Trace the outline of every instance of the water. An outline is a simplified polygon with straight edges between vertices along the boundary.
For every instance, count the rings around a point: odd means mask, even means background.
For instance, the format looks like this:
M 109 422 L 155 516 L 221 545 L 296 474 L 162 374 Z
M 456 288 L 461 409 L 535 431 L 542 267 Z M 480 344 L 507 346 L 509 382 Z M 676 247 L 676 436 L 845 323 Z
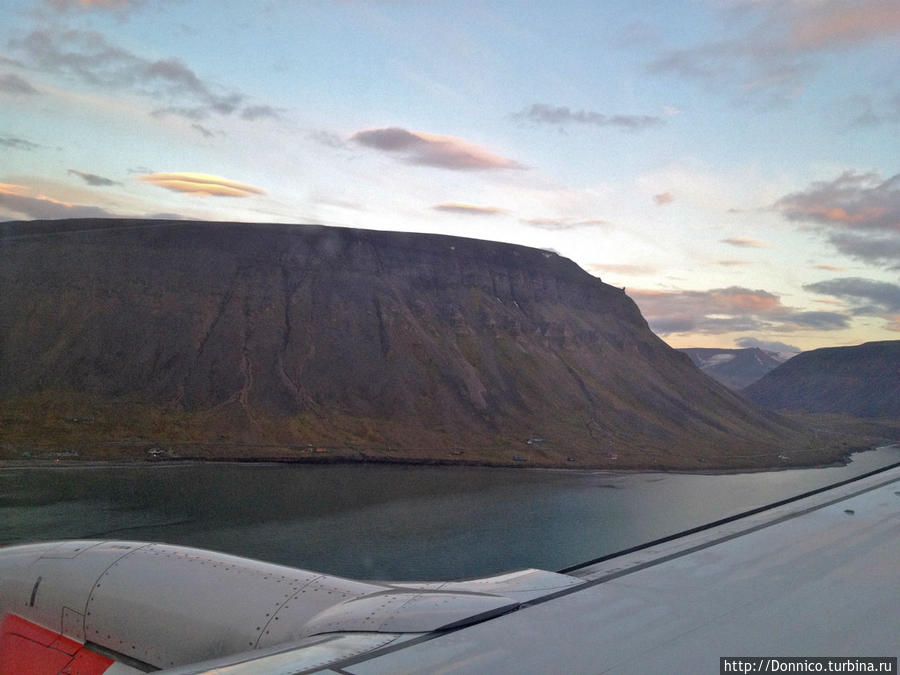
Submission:
M 68 538 L 104 538 L 159 541 L 208 548 L 332 574 L 363 579 L 425 580 L 476 577 L 529 566 L 556 570 L 900 461 L 900 446 L 860 454 L 846 467 L 725 475 L 643 474 L 450 467 L 351 465 L 199 464 L 0 468 L 0 542 L 7 544 Z

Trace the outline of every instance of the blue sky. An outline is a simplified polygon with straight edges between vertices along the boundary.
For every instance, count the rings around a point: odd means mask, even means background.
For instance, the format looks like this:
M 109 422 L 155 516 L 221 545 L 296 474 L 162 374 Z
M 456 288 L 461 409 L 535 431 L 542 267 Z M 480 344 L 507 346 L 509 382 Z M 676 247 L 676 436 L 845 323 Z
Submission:
M 430 0 L 272 0 L 254 3 L 195 0 L 6 0 L 0 32 L 0 219 L 123 216 L 286 222 L 453 234 L 554 249 L 635 298 L 653 329 L 673 346 L 764 346 L 804 349 L 900 338 L 900 4 L 893 0 L 693 0 L 657 2 L 477 2 Z

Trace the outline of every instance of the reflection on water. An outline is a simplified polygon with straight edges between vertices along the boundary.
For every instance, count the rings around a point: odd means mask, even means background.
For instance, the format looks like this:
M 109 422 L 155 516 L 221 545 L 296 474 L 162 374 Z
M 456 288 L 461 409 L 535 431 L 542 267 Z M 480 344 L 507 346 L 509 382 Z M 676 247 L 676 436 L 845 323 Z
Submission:
M 900 461 L 900 447 L 859 454 L 848 467 L 728 475 L 642 474 L 506 469 L 369 465 L 182 464 L 0 469 L 0 542 L 7 544 L 67 538 L 107 538 L 159 541 L 203 547 L 344 576 L 371 579 L 445 579 L 478 576 L 524 567 L 559 569 Z

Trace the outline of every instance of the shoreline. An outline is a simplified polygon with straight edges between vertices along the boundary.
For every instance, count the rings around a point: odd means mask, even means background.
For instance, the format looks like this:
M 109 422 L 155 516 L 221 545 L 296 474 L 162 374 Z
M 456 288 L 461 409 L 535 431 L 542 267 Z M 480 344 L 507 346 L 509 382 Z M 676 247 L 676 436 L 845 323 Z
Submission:
M 166 468 L 190 465 L 210 464 L 257 465 L 363 465 L 367 464 L 434 467 L 438 466 L 510 469 L 560 473 L 626 475 L 642 474 L 727 475 L 773 472 L 793 470 L 835 468 L 849 465 L 854 455 L 875 451 L 900 447 L 900 443 L 889 443 L 884 445 L 853 449 L 843 454 L 840 459 L 827 462 L 804 464 L 793 463 L 766 467 L 745 467 L 675 468 L 649 467 L 639 468 L 544 466 L 530 466 L 520 463 L 495 463 L 473 460 L 423 460 L 412 458 L 369 457 L 358 459 L 343 457 L 247 457 L 243 458 L 223 457 L 167 457 L 163 459 L 134 458 L 100 459 L 46 458 L 0 459 L 0 471 L 7 469 L 70 469 L 75 468 L 92 469 L 157 467 Z

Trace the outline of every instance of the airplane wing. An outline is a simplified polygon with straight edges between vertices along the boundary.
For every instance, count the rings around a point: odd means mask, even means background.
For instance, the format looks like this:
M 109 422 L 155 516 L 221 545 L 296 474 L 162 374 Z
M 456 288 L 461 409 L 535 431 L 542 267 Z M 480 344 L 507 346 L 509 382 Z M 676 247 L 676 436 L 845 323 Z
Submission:
M 0 548 L 0 673 L 126 673 L 159 670 L 170 674 L 319 673 L 336 674 L 445 672 L 478 673 L 714 672 L 720 657 L 768 654 L 804 656 L 897 656 L 900 598 L 900 464 L 557 573 L 533 569 L 469 581 L 416 583 L 361 582 L 192 548 L 140 542 L 71 541 Z M 14 669 L 32 658 L 39 664 L 30 670 Z
M 261 672 L 260 657 L 271 663 L 311 664 L 352 656 L 416 635 L 454 628 L 511 611 L 534 597 L 582 583 L 573 577 L 539 570 L 526 570 L 489 578 L 460 582 L 392 584 L 361 582 L 200 549 L 144 542 L 65 541 L 9 547 L 0 551 L 0 615 L 5 616 L 0 641 L 0 673 L 22 673 L 21 663 L 35 659 L 48 664 L 32 671 L 36 673 L 72 673 L 74 665 L 91 660 L 93 670 L 78 664 L 79 672 L 101 673 L 114 662 L 144 671 L 210 661 L 217 665 L 258 661 L 249 672 Z

